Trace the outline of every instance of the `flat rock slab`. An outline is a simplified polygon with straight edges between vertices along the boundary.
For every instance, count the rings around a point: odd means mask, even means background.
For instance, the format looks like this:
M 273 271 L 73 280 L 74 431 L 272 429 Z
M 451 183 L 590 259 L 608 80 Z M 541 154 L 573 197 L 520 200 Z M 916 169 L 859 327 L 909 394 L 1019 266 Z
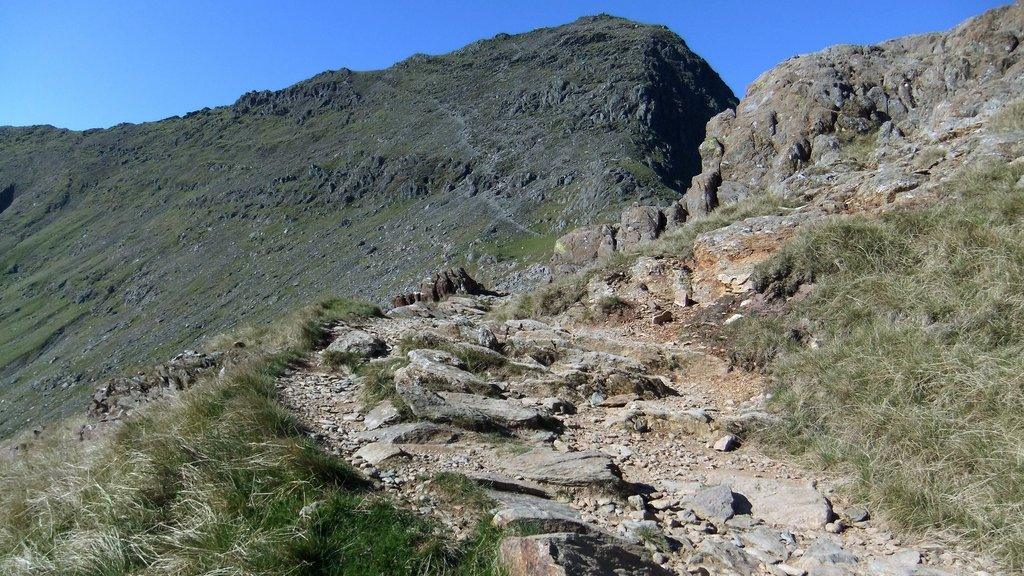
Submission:
M 668 576 L 672 573 L 644 558 L 642 549 L 617 541 L 612 537 L 593 534 L 558 533 L 523 537 L 508 537 L 499 546 L 499 556 L 508 576 Z
M 409 455 L 399 447 L 393 444 L 376 442 L 365 445 L 354 454 L 355 458 L 360 458 L 369 463 L 375 465 L 379 465 L 396 459 L 408 457 Z
M 454 442 L 460 434 L 454 429 L 428 422 L 413 422 L 400 424 L 354 434 L 356 438 L 368 439 L 375 442 L 393 444 L 448 444 Z
M 500 528 L 525 529 L 535 532 L 551 533 L 556 532 L 588 533 L 600 531 L 597 527 L 585 522 L 576 510 L 563 503 L 535 496 L 490 490 L 487 495 L 499 503 L 491 523 Z
M 749 502 L 751 515 L 773 525 L 800 531 L 822 529 L 832 518 L 832 508 L 828 500 L 809 483 L 791 480 L 760 478 L 746 474 L 722 470 L 714 474 L 718 481 L 731 487 L 732 491 L 742 495 Z
M 736 511 L 737 498 L 728 485 L 718 485 L 698 491 L 690 500 L 690 504 L 694 511 L 700 518 L 720 524 L 733 517 Z
M 391 401 L 385 400 L 378 404 L 366 414 L 363 421 L 364 427 L 368 430 L 373 430 L 398 421 L 400 417 L 400 412 Z
M 541 483 L 569 487 L 615 489 L 622 483 L 621 473 L 609 457 L 603 453 L 595 451 L 563 453 L 544 448 L 536 448 L 528 452 L 512 458 L 505 462 L 504 466 L 507 473 Z
M 495 491 L 529 495 L 544 498 L 551 498 L 552 495 L 544 488 L 538 484 L 524 480 L 519 480 L 496 474 L 490 473 L 485 473 L 475 474 L 469 473 L 467 477 L 481 486 Z
M 467 419 L 493 424 L 507 428 L 529 428 L 556 429 L 560 426 L 557 419 L 531 408 L 523 406 L 520 402 L 477 395 L 452 392 L 442 392 L 438 394 L 450 408 Z

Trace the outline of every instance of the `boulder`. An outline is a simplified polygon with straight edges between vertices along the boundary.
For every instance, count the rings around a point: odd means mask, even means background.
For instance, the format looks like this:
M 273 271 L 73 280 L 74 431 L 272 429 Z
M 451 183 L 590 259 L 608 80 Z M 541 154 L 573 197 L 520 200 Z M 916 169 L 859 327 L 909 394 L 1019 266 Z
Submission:
M 507 473 L 545 484 L 576 488 L 590 488 L 608 490 L 617 489 L 621 484 L 621 472 L 607 455 L 597 451 L 577 452 L 559 452 L 544 448 L 534 448 L 533 450 L 506 460 L 503 465 Z
M 375 429 L 355 434 L 356 438 L 371 440 L 375 442 L 397 444 L 448 444 L 454 442 L 459 436 L 458 432 L 448 427 L 428 422 L 409 422 Z
M 323 352 L 337 352 L 354 355 L 363 358 L 374 358 L 387 355 L 388 351 L 386 343 L 380 338 L 362 330 L 350 329 L 341 332 Z
M 364 446 L 357 451 L 354 456 L 374 465 L 380 465 L 388 461 L 401 458 L 405 458 L 409 456 L 406 452 L 396 445 L 387 443 L 375 442 Z
M 564 274 L 574 272 L 614 252 L 616 248 L 615 229 L 608 225 L 595 226 L 577 229 L 565 234 L 556 241 L 551 260 L 551 266 L 556 273 Z
M 699 491 L 690 499 L 690 506 L 700 518 L 720 524 L 731 518 L 736 513 L 737 499 L 730 487 L 725 485 L 717 485 Z
M 486 395 L 495 395 L 500 392 L 495 385 L 485 381 L 475 375 L 460 368 L 461 361 L 445 352 L 430 350 L 414 350 L 409 353 L 410 364 L 396 371 L 394 378 L 396 387 L 408 390 L 419 388 L 436 392 L 457 392 Z
M 420 302 L 439 302 L 450 296 L 457 295 L 490 295 L 495 293 L 487 289 L 471 277 L 464 268 L 439 270 L 433 277 L 423 279 L 418 291 L 398 295 L 393 298 L 392 303 L 395 308 L 405 307 Z
M 831 519 L 833 514 L 830 502 L 809 483 L 792 480 L 763 478 L 735 471 L 724 470 L 712 475 L 735 492 L 741 494 L 749 503 L 751 515 L 769 524 L 798 531 L 822 529 Z
M 397 422 L 401 416 L 399 411 L 390 400 L 386 400 L 379 403 L 365 415 L 363 422 L 364 426 L 367 430 L 372 430 Z
M 507 529 L 528 529 L 534 532 L 573 532 L 582 533 L 597 532 L 598 528 L 585 522 L 577 511 L 566 504 L 535 496 L 494 491 L 489 491 L 488 495 L 498 502 L 492 521 L 494 526 Z
M 671 572 L 644 558 L 642 549 L 617 540 L 609 536 L 597 534 L 557 533 L 522 537 L 509 537 L 500 542 L 499 557 L 508 576 L 651 576 L 669 576 Z
M 616 249 L 622 251 L 638 245 L 642 243 L 656 239 L 666 227 L 666 217 L 659 208 L 652 206 L 634 206 L 623 211 L 620 222 L 618 233 L 616 237 L 617 242 Z

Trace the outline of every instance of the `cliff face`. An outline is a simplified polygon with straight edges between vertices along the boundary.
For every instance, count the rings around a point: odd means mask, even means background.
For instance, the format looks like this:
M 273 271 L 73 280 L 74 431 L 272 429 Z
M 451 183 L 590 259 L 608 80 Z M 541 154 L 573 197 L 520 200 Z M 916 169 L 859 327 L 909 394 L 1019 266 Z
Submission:
M 772 253 L 798 227 L 830 214 L 883 210 L 908 204 L 935 202 L 942 184 L 958 171 L 986 162 L 1011 162 L 1024 152 L 1019 131 L 1005 128 L 1020 112 L 1024 90 L 1024 7 L 1019 3 L 984 13 L 947 32 L 899 38 L 874 46 L 842 45 L 788 60 L 757 78 L 736 108 L 722 112 L 708 122 L 706 139 L 700 144 L 701 172 L 693 178 L 684 197 L 666 207 L 642 206 L 625 210 L 616 224 L 580 228 L 559 239 L 552 262 L 556 271 L 574 271 L 602 256 L 657 237 L 680 223 L 708 216 L 716 208 L 760 203 L 764 206 L 786 205 L 792 212 L 784 215 L 757 213 L 760 219 L 742 222 L 698 239 L 693 260 L 697 295 L 709 300 L 726 292 L 745 289 L 751 268 Z
M 708 119 L 736 102 L 715 72 L 668 29 L 607 17 L 591 17 L 560 27 L 480 41 L 448 55 L 413 57 L 386 70 L 371 72 L 331 71 L 279 91 L 248 92 L 233 104 L 151 123 L 77 132 L 50 127 L 0 128 L 0 384 L 0 434 L 61 407 L 77 407 L 98 376 L 172 354 L 202 335 L 218 332 L 238 321 L 261 321 L 325 293 L 346 293 L 380 301 L 446 264 L 464 264 L 487 280 L 504 276 L 544 257 L 561 230 L 601 219 L 628 202 L 672 201 L 701 166 L 696 150 Z
M 1024 7 L 1019 3 L 975 17 L 950 31 L 895 39 L 875 46 L 835 46 L 814 54 L 792 58 L 758 78 L 735 110 L 723 112 L 709 122 L 706 141 L 701 145 L 702 173 L 694 179 L 684 202 L 691 214 L 703 215 L 718 205 L 764 193 L 831 204 L 835 209 L 875 206 L 928 193 L 955 169 L 988 156 L 1012 160 L 1015 137 L 994 135 L 984 128 L 1022 93 L 1024 86 L 1024 51 L 1018 47 L 1024 35 Z

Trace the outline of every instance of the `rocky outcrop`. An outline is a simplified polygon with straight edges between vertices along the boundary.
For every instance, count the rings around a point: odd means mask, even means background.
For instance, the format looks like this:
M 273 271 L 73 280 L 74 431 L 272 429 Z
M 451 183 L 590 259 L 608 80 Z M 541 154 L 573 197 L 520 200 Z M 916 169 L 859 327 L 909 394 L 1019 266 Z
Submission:
M 557 533 L 532 536 L 506 538 L 500 545 L 500 557 L 509 576 L 616 576 L 622 574 L 641 576 L 667 576 L 672 573 L 643 558 L 637 550 L 606 536 L 571 533 Z
M 724 111 L 707 123 L 707 138 L 701 146 L 702 172 L 695 176 L 683 200 L 691 217 L 704 215 L 715 208 L 754 194 L 770 194 L 819 202 L 835 202 L 848 209 L 878 206 L 930 189 L 972 158 L 1005 154 L 1016 145 L 983 136 L 985 122 L 1018 97 L 1024 77 L 1024 53 L 1019 45 L 1024 35 L 1024 7 L 1018 3 L 980 15 L 947 32 L 904 37 L 873 46 L 840 45 L 812 54 L 794 57 L 757 78 L 735 110 Z
M 398 307 L 407 306 L 419 302 L 439 302 L 450 296 L 459 295 L 481 295 L 494 294 L 471 277 L 464 268 L 442 270 L 430 278 L 425 278 L 421 284 L 418 291 L 399 295 L 392 299 L 393 306 Z
M 146 371 L 142 371 L 132 376 L 110 379 L 93 393 L 89 410 L 90 415 L 104 421 L 118 420 L 130 414 L 141 405 L 157 399 L 175 395 L 193 385 L 202 377 L 211 373 L 219 367 L 223 358 L 221 354 L 208 354 L 190 350 L 186 350 L 165 363 L 159 364 Z
M 705 217 L 717 208 L 760 196 L 770 203 L 790 204 L 790 210 L 770 210 L 781 215 L 747 219 L 697 238 L 692 258 L 670 264 L 675 270 L 692 272 L 692 292 L 676 300 L 707 304 L 722 296 L 747 291 L 750 271 L 795 233 L 797 227 L 833 214 L 884 210 L 905 204 L 936 201 L 944 183 L 955 173 L 982 161 L 1009 162 L 1024 155 L 1024 137 L 992 128 L 993 120 L 1020 99 L 1024 76 L 1024 5 L 1018 2 L 971 19 L 951 31 L 900 38 L 873 46 L 842 45 L 788 60 L 758 77 L 735 109 L 723 111 L 708 122 L 705 139 L 700 146 L 701 169 L 680 199 L 665 208 L 635 207 L 624 212 L 619 223 L 605 226 L 606 246 L 622 251 L 659 236 L 679 221 Z M 550 262 L 555 273 L 575 272 L 608 253 L 583 248 L 556 250 Z M 564 235 L 559 247 L 578 246 L 574 239 L 596 235 L 597 227 Z

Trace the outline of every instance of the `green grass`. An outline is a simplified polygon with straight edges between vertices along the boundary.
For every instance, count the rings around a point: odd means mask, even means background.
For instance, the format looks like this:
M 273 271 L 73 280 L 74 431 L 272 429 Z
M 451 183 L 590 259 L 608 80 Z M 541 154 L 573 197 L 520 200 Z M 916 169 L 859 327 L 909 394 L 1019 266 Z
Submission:
M 210 380 L 187 392 L 179 403 L 155 405 L 94 444 L 52 441 L 48 446 L 36 446 L 0 469 L 0 573 L 13 575 L 242 574 L 277 575 L 492 574 L 498 533 L 485 531 L 458 547 L 437 534 L 429 521 L 397 508 L 373 492 L 353 469 L 320 451 L 305 435 L 293 417 L 275 401 L 275 379 L 290 365 L 302 359 L 329 336 L 326 326 L 336 320 L 373 311 L 372 307 L 336 299 L 303 311 L 288 325 L 266 333 L 259 348 L 245 347 L 245 355 L 223 379 Z
M 495 352 L 484 351 L 474 346 L 468 346 L 463 343 L 446 339 L 434 334 L 424 333 L 414 335 L 403 338 L 399 346 L 403 354 L 415 349 L 433 349 L 450 353 L 464 363 L 468 371 L 477 374 L 482 374 L 491 370 L 503 368 L 508 364 L 507 358 Z
M 815 282 L 816 288 L 808 298 L 794 303 L 783 318 L 739 321 L 735 330 L 752 333 L 733 352 L 753 364 L 767 364 L 775 389 L 774 403 L 785 423 L 766 432 L 764 439 L 824 465 L 850 473 L 856 478 L 854 497 L 869 502 L 899 527 L 916 531 L 944 530 L 1002 559 L 1013 572 L 1024 569 L 1024 368 L 1024 194 L 1015 187 L 1024 167 L 1004 164 L 969 173 L 950 184 L 947 201 L 931 208 L 887 213 L 879 219 L 855 218 L 833 220 L 803 233 L 759 269 L 754 279 L 759 290 L 778 295 L 791 294 L 800 283 Z M 797 346 L 789 334 L 801 321 L 820 346 Z

